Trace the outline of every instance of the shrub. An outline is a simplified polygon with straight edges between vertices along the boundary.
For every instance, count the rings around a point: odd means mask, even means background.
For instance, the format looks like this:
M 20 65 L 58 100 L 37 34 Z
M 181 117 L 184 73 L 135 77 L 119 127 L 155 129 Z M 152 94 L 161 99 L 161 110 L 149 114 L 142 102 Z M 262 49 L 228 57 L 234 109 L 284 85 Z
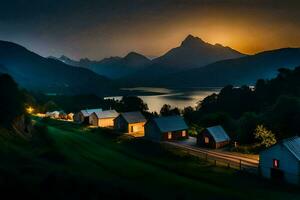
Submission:
M 255 132 L 254 134 L 256 139 L 258 139 L 261 145 L 265 147 L 269 147 L 276 143 L 277 142 L 275 136 L 272 132 L 268 130 L 262 125 L 258 125 L 256 129 L 255 128 Z

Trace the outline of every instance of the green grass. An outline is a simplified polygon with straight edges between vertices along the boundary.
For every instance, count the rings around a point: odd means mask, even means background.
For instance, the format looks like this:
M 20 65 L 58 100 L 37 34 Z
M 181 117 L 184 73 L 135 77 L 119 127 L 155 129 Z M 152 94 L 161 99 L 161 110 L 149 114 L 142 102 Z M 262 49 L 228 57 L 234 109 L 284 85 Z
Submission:
M 1 160 L 0 171 L 2 175 L 0 181 L 6 189 L 20 187 L 22 192 L 37 198 L 76 199 L 96 199 L 101 198 L 118 199 L 122 198 L 141 199 L 200 199 L 253 199 L 300 199 L 300 193 L 297 188 L 273 185 L 252 175 L 245 174 L 226 168 L 217 167 L 196 158 L 188 156 L 183 152 L 161 145 L 145 141 L 141 139 L 132 139 L 115 135 L 111 130 L 101 129 L 91 129 L 68 122 L 49 120 L 42 120 L 35 118 L 38 127 L 36 133 L 30 141 L 16 139 L 8 134 L 1 134 L 0 143 L 0 156 Z

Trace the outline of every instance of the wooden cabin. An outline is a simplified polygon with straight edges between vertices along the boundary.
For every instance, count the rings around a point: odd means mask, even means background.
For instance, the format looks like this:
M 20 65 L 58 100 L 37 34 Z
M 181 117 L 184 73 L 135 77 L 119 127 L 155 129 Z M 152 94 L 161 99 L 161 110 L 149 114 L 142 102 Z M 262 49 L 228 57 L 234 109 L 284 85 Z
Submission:
M 105 111 L 94 112 L 88 117 L 90 118 L 89 120 L 91 123 L 91 125 L 101 127 L 113 127 L 114 125 L 114 119 L 120 114 L 114 110 L 107 110 Z
M 211 148 L 218 149 L 216 148 L 221 148 L 225 146 L 230 143 L 230 138 L 228 135 L 222 127 L 223 126 L 218 125 L 218 126 L 209 127 L 204 130 L 197 135 L 197 144 L 202 147 Z
M 68 113 L 67 116 L 67 120 L 69 120 L 73 121 L 74 119 L 74 113 Z
M 130 134 L 135 133 L 139 133 L 141 137 L 142 136 L 144 135 L 144 126 L 147 120 L 146 119 L 141 112 L 127 112 L 123 113 L 120 113 L 118 117 L 114 119 L 114 128 L 119 131 Z
M 285 182 L 293 184 L 300 184 L 300 137 L 296 136 L 296 137 L 289 138 L 277 143 L 269 148 L 260 152 L 259 157 L 260 162 L 259 163 L 259 168 L 262 176 L 279 182 Z
M 74 122 L 88 124 L 90 124 L 90 120 L 89 117 L 92 113 L 97 112 L 99 112 L 103 110 L 99 108 L 97 109 L 88 109 L 82 110 L 75 114 L 73 118 L 74 118 Z
M 178 116 L 167 116 L 165 117 L 161 117 L 155 118 L 147 122 L 145 126 L 145 138 L 152 140 L 159 141 L 177 140 L 182 139 L 187 139 L 188 135 L 187 131 L 188 127 L 183 118 L 184 117 Z

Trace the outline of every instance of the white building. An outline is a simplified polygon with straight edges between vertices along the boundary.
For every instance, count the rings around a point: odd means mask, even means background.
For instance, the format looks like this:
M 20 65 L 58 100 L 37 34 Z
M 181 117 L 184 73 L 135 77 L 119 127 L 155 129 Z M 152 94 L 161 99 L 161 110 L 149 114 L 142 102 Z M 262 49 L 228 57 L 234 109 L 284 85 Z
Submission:
M 91 124 L 89 116 L 93 113 L 96 112 L 100 112 L 103 110 L 100 108 L 96 108 L 98 109 L 88 109 L 82 110 L 75 114 L 74 117 L 73 116 L 75 122 L 80 123 Z
M 261 173 L 263 177 L 273 179 L 277 181 L 285 181 L 289 183 L 296 184 L 300 183 L 299 179 L 300 171 L 300 137 L 296 136 L 298 137 L 294 137 L 286 139 L 261 152 L 260 153 L 260 162 L 259 166 L 260 166 Z
M 105 127 L 113 127 L 114 125 L 114 119 L 120 114 L 117 111 L 113 110 L 107 110 L 105 111 L 100 111 L 92 113 L 89 117 L 90 124 L 94 126 Z

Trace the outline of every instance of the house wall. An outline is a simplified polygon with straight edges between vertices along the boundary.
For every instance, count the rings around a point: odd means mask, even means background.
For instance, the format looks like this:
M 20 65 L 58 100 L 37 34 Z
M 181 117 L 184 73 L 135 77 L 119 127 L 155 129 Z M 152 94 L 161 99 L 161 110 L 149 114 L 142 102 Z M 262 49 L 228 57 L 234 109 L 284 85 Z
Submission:
M 231 142 L 229 141 L 222 141 L 224 142 L 219 142 L 215 143 L 215 148 L 221 148 L 229 144 Z
M 98 121 L 98 125 L 101 127 L 113 127 L 114 125 L 114 119 L 116 118 L 106 118 L 104 119 L 99 119 Z
M 89 124 L 93 125 L 94 126 L 98 126 L 98 118 L 95 113 L 94 113 L 90 115 L 89 118 Z
M 202 146 L 200 147 L 211 148 L 217 149 L 215 148 L 221 148 L 229 144 L 231 142 L 229 141 L 216 142 L 213 136 L 206 130 L 203 131 L 203 132 L 197 135 L 197 145 Z M 205 137 L 208 137 L 209 139 L 209 144 L 205 143 Z
M 176 140 L 188 138 L 188 135 L 187 130 L 179 130 L 181 131 L 166 132 L 161 135 L 161 140 L 165 141 L 169 140 Z M 172 135 L 171 139 L 168 138 L 169 133 L 171 133 L 171 137 Z M 185 136 L 183 136 L 183 131 L 185 131 Z
M 145 132 L 144 129 L 145 122 L 140 122 L 138 123 L 134 123 L 128 124 L 128 128 L 126 129 L 128 129 L 128 133 L 133 133 L 137 132 L 145 134 L 143 133 Z
M 216 148 L 216 144 L 214 139 L 211 135 L 207 130 L 204 130 L 203 132 L 197 135 L 197 145 L 202 146 L 200 147 L 211 148 Z M 207 145 L 205 142 L 205 137 L 208 137 L 209 138 L 209 142 Z
M 124 132 L 128 132 L 128 124 L 124 118 L 120 115 L 118 117 L 114 119 L 114 128 L 117 130 Z
M 156 125 L 156 124 L 151 121 L 151 122 L 146 123 L 145 126 L 145 138 L 149 139 L 150 140 L 160 141 L 161 139 L 161 133 L 157 126 Z
M 266 178 L 271 178 L 271 170 L 273 167 L 273 159 L 275 159 L 279 160 L 279 169 L 283 171 L 284 173 L 284 180 L 289 183 L 298 184 L 299 184 L 299 162 L 292 153 L 285 148 L 282 144 L 278 144 L 260 153 L 260 161 L 259 165 L 261 173 L 262 176 Z
M 82 113 L 80 112 L 79 112 L 75 114 L 74 117 L 74 121 L 78 123 L 83 123 L 84 121 L 84 117 Z

